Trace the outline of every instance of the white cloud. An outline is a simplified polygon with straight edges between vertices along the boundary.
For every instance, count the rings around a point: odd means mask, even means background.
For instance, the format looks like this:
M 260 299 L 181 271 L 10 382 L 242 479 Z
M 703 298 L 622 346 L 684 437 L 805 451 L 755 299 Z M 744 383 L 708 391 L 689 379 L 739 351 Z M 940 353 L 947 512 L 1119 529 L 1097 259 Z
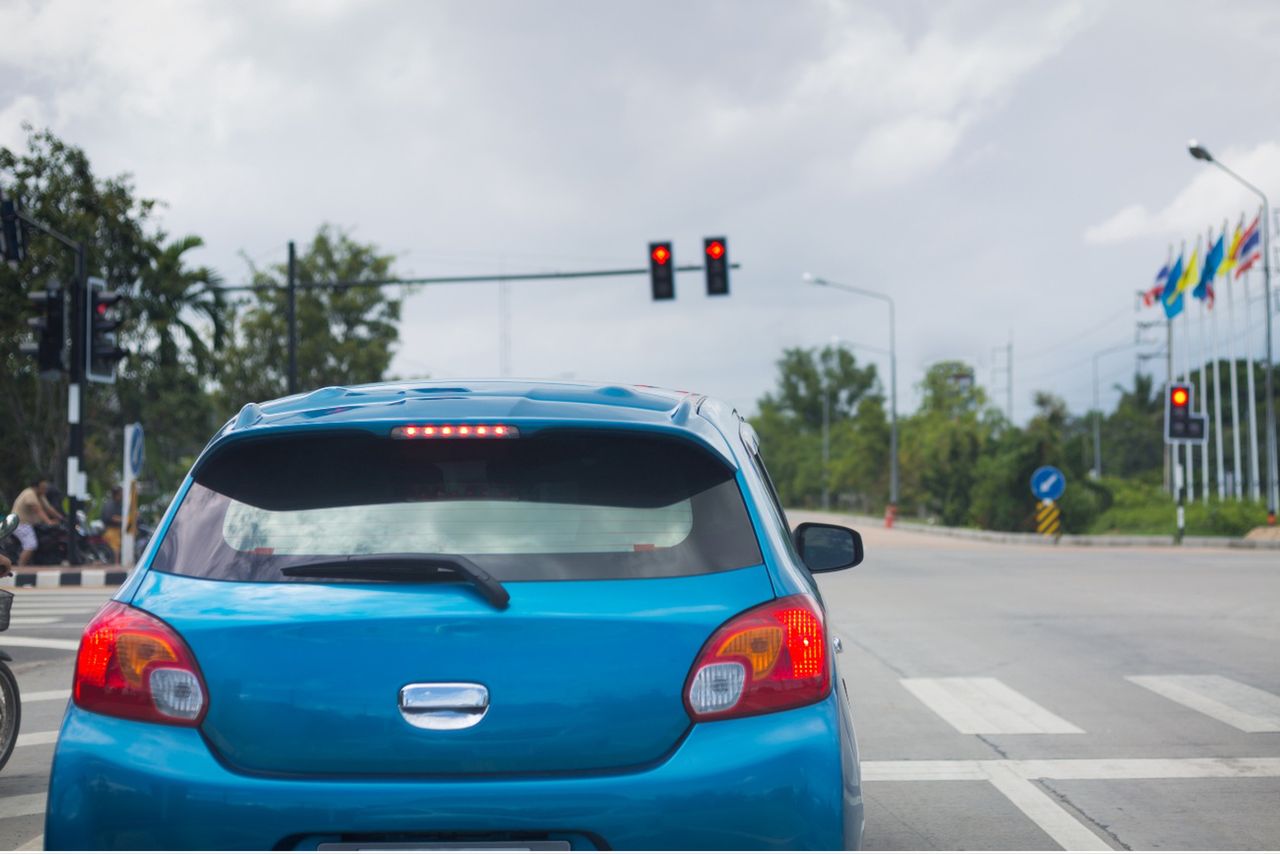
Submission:
M 0 146 L 12 148 L 21 148 L 26 139 L 26 134 L 22 127 L 23 123 L 29 123 L 36 128 L 49 124 L 49 116 L 42 102 L 32 95 L 22 95 L 13 99 L 11 103 L 0 110 Z
M 1084 241 L 1093 244 L 1115 244 L 1154 237 L 1191 240 L 1210 226 L 1217 229 L 1224 219 L 1234 223 L 1243 211 L 1251 216 L 1259 204 L 1258 197 L 1213 165 L 1193 161 L 1187 156 L 1188 169 L 1196 173 L 1164 207 L 1154 211 L 1139 203 L 1129 205 L 1084 231 Z M 1280 192 L 1280 142 L 1266 142 L 1249 149 L 1230 147 L 1220 152 L 1209 149 L 1234 171 L 1261 188 L 1272 199 Z

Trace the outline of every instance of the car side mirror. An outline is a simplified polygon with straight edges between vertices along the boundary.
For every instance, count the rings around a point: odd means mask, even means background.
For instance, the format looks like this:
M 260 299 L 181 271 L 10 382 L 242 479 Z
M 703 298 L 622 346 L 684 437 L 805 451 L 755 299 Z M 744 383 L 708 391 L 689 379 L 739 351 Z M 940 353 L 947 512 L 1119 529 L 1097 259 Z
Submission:
M 0 539 L 7 537 L 15 531 L 20 523 L 20 519 L 16 514 L 10 513 L 0 521 Z
M 840 526 L 816 523 L 802 523 L 794 530 L 794 539 L 797 550 L 810 571 L 814 573 L 835 571 L 855 566 L 862 562 L 864 555 L 862 540 L 858 531 Z

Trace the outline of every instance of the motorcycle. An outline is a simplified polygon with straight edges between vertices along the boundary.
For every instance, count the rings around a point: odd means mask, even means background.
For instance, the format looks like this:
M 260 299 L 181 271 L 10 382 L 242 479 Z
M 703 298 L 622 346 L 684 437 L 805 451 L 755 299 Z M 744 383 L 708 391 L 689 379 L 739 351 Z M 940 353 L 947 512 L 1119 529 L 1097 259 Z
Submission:
M 16 744 L 21 716 L 21 704 L 18 683 L 8 664 L 13 659 L 5 652 L 0 649 L 0 769 L 7 763 Z M 6 631 L 9 625 L 11 609 L 14 595 L 11 591 L 0 588 L 0 631 Z M 18 526 L 19 520 L 16 514 L 9 514 L 0 524 L 0 541 L 7 539 Z

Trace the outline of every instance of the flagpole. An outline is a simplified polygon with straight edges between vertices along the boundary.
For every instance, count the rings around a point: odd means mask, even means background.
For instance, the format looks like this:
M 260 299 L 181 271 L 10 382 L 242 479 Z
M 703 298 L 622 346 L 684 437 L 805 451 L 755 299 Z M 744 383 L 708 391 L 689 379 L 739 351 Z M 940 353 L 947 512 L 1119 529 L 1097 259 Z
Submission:
M 1198 335 L 1197 344 L 1200 379 L 1199 387 L 1200 395 L 1200 413 L 1207 415 L 1209 407 L 1209 390 L 1205 365 L 1207 353 L 1205 327 L 1205 303 L 1201 300 L 1198 309 Z M 1212 477 L 1209 461 L 1209 443 L 1206 436 L 1204 441 L 1200 442 L 1202 475 L 1202 501 L 1207 506 L 1209 500 Z
M 1251 305 L 1248 284 L 1252 274 L 1247 272 L 1242 285 L 1242 295 L 1245 308 L 1245 322 L 1246 330 L 1244 338 L 1246 355 L 1248 410 L 1250 441 L 1250 489 L 1252 501 L 1261 501 L 1259 453 L 1257 429 L 1256 395 L 1254 375 L 1253 342 L 1254 337 L 1251 319 Z
M 1206 309 L 1210 314 L 1211 341 L 1212 351 L 1215 433 L 1215 442 L 1217 473 L 1216 483 L 1218 500 L 1222 501 L 1226 498 L 1223 429 L 1220 369 L 1220 353 L 1216 317 L 1212 305 L 1206 302 Z
M 1239 416 L 1240 400 L 1238 385 L 1238 360 L 1235 342 L 1233 290 L 1231 284 L 1231 273 L 1229 269 L 1225 277 L 1228 312 L 1227 319 L 1227 346 L 1231 367 L 1230 374 L 1231 396 L 1231 415 L 1233 450 L 1233 488 L 1234 496 L 1237 501 L 1243 499 L 1244 466 L 1242 465 L 1240 432 L 1241 420 Z
M 1191 339 L 1189 317 L 1190 312 L 1187 303 L 1185 292 L 1182 315 L 1184 319 L 1183 328 L 1184 344 L 1182 350 L 1183 371 L 1182 375 L 1183 381 L 1189 384 L 1192 380 L 1190 348 Z M 1187 475 L 1186 493 L 1188 501 L 1194 502 L 1194 459 L 1193 446 L 1188 443 L 1185 447 Z
M 1173 378 L 1172 366 L 1173 356 L 1173 326 L 1172 319 L 1166 317 L 1166 380 L 1164 393 L 1165 401 L 1165 406 L 1168 406 L 1167 399 Z M 1173 468 L 1176 463 L 1176 446 L 1170 444 L 1166 436 L 1164 455 L 1166 486 L 1176 502 L 1176 491 Z

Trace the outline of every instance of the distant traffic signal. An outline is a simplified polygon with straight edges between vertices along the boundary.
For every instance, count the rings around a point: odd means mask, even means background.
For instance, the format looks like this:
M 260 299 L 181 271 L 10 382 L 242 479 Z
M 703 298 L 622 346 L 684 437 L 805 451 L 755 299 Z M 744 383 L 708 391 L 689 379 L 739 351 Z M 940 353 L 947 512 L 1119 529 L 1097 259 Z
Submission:
M 651 291 L 653 300 L 667 300 L 674 299 L 674 264 L 671 241 L 649 243 L 649 266 L 651 278 Z
M 26 257 L 26 226 L 17 216 L 21 208 L 20 203 L 15 200 L 0 199 L 0 255 L 15 270 Z
M 1172 384 L 1168 386 L 1166 400 L 1165 439 L 1171 443 L 1202 443 L 1206 438 L 1206 416 L 1194 414 L 1193 407 L 1194 386 L 1187 384 Z
M 104 280 L 91 278 L 88 282 L 86 359 L 86 379 L 93 382 L 114 383 L 117 363 L 128 353 L 118 346 L 116 331 L 123 321 L 115 307 L 124 296 L 118 292 L 108 291 Z
M 725 295 L 729 294 L 729 265 L 727 249 L 727 240 L 723 237 L 704 238 L 704 258 L 707 292 L 708 296 Z
M 20 352 L 36 359 L 40 378 L 45 379 L 57 379 L 66 369 L 64 353 L 67 338 L 64 291 L 59 283 L 51 282 L 47 290 L 27 294 L 30 302 L 40 311 L 39 315 L 28 319 L 28 324 L 34 332 L 33 340 L 20 344 Z

